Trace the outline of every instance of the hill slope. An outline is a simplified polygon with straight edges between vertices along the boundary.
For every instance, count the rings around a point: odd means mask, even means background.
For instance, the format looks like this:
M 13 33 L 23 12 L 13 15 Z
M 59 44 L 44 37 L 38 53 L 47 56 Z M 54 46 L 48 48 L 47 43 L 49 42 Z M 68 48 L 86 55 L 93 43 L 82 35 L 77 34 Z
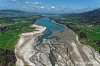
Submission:
M 75 14 L 65 15 L 69 17 L 70 15 L 71 19 L 73 17 L 79 20 L 82 20 L 84 22 L 97 23 L 95 24 L 100 23 L 100 8 L 90 11 L 82 13 Z
M 33 13 L 23 11 L 17 10 L 0 10 L 0 17 L 24 17 L 33 15 Z

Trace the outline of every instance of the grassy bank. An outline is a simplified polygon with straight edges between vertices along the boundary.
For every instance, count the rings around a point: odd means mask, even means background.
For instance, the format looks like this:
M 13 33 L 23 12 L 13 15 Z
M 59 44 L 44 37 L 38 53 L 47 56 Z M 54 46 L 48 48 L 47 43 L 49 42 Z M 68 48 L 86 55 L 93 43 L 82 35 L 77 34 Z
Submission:
M 0 25 L 1 23 L 0 28 L 0 65 L 3 66 L 14 66 L 16 61 L 16 59 L 14 51 L 15 46 L 19 38 L 19 35 L 22 33 L 26 32 L 30 32 L 35 31 L 35 27 L 30 27 L 30 25 L 31 25 L 37 20 L 41 18 L 41 16 L 34 16 L 26 18 L 21 18 L 7 19 L 0 19 Z
M 32 24 L 29 23 L 20 23 L 18 24 L 7 26 L 6 27 L 7 30 L 0 32 L 0 48 L 5 49 L 13 49 L 19 37 L 19 33 L 20 34 L 24 32 L 28 32 L 33 31 L 36 29 L 32 27 L 30 27 L 28 26 Z

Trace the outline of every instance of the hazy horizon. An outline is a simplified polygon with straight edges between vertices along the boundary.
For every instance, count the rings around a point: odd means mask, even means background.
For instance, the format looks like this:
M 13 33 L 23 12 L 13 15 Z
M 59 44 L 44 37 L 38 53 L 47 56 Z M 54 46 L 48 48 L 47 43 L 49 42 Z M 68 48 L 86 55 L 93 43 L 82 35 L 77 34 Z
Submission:
M 100 7 L 100 0 L 95 0 L 97 1 L 93 0 L 0 0 L 0 10 L 4 9 L 8 9 L 19 10 L 31 12 L 46 13 L 73 13 L 89 11 Z

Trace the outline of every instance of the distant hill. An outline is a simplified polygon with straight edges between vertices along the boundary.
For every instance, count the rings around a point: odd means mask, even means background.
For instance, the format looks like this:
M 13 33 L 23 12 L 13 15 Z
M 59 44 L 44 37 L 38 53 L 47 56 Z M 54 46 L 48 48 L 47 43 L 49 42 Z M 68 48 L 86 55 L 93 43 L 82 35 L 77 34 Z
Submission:
M 66 16 L 70 17 L 68 16 L 73 17 L 79 19 L 85 22 L 96 23 L 100 23 L 100 8 L 90 11 L 87 12 L 74 14 L 66 15 Z M 65 16 L 65 15 L 64 14 L 64 16 Z
M 23 11 L 17 10 L 0 10 L 0 17 L 25 17 L 33 15 L 33 13 Z
M 99 22 L 100 24 L 100 7 L 99 9 L 95 9 L 95 10 L 83 13 L 80 14 L 81 18 L 87 20 L 85 21 L 94 22 Z

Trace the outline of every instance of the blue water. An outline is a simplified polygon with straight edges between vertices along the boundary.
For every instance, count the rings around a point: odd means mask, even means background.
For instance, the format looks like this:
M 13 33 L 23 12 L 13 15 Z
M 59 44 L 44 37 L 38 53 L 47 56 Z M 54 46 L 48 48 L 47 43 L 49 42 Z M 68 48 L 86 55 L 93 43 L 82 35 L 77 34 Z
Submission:
M 65 28 L 66 30 L 65 26 L 59 24 L 47 18 L 43 18 L 35 22 L 35 24 L 41 26 L 46 27 L 46 29 L 44 33 L 41 37 L 41 39 L 46 39 L 54 32 L 52 31 L 56 31 L 55 30 L 60 32 L 64 32 Z

